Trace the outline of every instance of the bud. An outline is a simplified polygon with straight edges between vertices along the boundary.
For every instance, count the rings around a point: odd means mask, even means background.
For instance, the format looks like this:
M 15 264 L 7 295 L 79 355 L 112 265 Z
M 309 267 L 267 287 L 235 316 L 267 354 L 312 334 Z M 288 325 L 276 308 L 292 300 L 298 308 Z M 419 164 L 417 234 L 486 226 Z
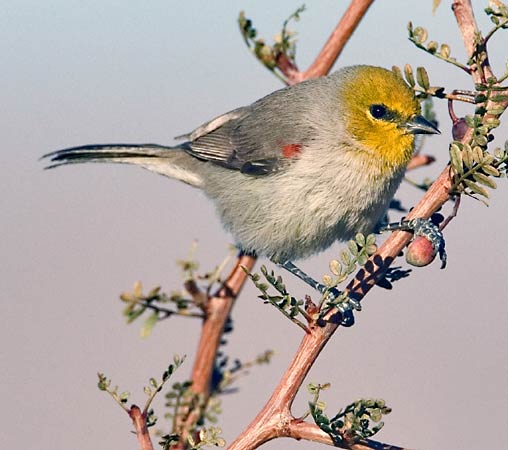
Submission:
M 437 253 L 435 248 L 431 241 L 427 238 L 423 236 L 416 236 L 410 243 L 407 248 L 405 257 L 408 264 L 418 267 L 422 267 L 430 264 L 434 259 Z
M 452 133 L 453 139 L 457 141 L 461 141 L 464 136 L 469 128 L 464 118 L 459 118 L 453 122 Z

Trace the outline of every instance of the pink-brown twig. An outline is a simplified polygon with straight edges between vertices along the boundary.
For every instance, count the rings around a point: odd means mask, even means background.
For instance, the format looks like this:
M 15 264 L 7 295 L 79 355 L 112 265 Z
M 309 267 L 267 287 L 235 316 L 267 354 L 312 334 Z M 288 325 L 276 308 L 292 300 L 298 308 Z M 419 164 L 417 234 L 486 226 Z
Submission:
M 129 415 L 133 423 L 138 441 L 141 450 L 153 450 L 153 447 L 150 436 L 147 426 L 146 419 L 147 419 L 146 414 L 142 412 L 138 406 L 132 405 L 128 412 Z
M 209 298 L 204 306 L 205 314 L 191 377 L 192 382 L 191 391 L 199 400 L 194 410 L 188 411 L 183 421 L 178 424 L 178 432 L 180 436 L 180 442 L 171 448 L 176 450 L 186 448 L 187 435 L 201 416 L 209 398 L 213 368 L 226 321 L 234 304 L 234 301 L 241 290 L 246 280 L 246 274 L 242 267 L 252 270 L 256 261 L 254 257 L 244 255 L 238 258 L 229 276 L 215 295 Z
M 328 74 L 348 41 L 371 5 L 374 0 L 352 0 L 348 8 L 340 20 L 322 49 L 314 61 L 307 70 L 300 72 L 292 65 L 284 64 L 284 59 L 282 59 L 279 68 L 283 74 L 287 77 L 287 84 L 296 84 L 305 80 L 322 76 Z

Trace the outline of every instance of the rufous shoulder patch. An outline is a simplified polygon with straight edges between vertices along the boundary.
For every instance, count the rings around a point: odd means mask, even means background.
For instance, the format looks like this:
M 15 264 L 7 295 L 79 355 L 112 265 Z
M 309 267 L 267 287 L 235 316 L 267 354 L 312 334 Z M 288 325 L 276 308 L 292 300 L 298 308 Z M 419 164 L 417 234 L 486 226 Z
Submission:
M 302 145 L 300 144 L 287 144 L 282 147 L 282 152 L 284 157 L 289 158 L 293 158 L 297 156 L 301 153 Z

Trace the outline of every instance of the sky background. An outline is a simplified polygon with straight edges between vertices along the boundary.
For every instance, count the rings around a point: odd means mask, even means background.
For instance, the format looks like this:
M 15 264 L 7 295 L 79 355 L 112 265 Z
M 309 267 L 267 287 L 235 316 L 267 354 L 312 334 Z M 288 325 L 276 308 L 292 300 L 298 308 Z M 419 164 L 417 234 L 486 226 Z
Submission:
M 236 27 L 237 13 L 244 8 L 262 36 L 269 39 L 279 31 L 281 22 L 301 4 L 293 1 L 129 1 L 17 1 L 4 4 L 0 20 L 2 160 L 1 174 L 0 271 L 4 295 L 0 331 L 1 449 L 137 449 L 129 419 L 111 399 L 96 388 L 96 371 L 103 371 L 138 403 L 144 403 L 143 387 L 150 376 L 158 377 L 176 353 L 189 356 L 173 380 L 184 380 L 190 371 L 201 324 L 197 320 L 175 318 L 158 325 L 150 338 L 140 339 L 140 324 L 125 325 L 117 295 L 141 279 L 147 289 L 160 284 L 166 292 L 181 288 L 181 275 L 175 261 L 186 257 L 193 239 L 200 240 L 197 255 L 205 272 L 223 259 L 231 239 L 222 229 L 212 206 L 199 191 L 134 167 L 107 165 L 82 165 L 47 172 L 38 157 L 50 151 L 75 145 L 104 142 L 155 142 L 163 144 L 218 114 L 253 101 L 282 85 L 249 54 Z M 376 288 L 369 294 L 353 328 L 339 330 L 326 347 L 307 380 L 333 384 L 323 395 L 331 413 L 359 397 L 383 397 L 393 409 L 378 440 L 417 449 L 456 449 L 503 448 L 505 443 L 508 366 L 508 306 L 505 293 L 508 210 L 506 181 L 500 180 L 489 207 L 464 197 L 458 217 L 446 228 L 448 267 L 440 271 L 438 262 L 397 283 L 391 292 Z M 426 26 L 433 40 L 450 43 L 453 55 L 464 60 L 464 51 L 447 1 L 432 16 L 431 1 L 375 2 L 336 66 L 364 63 L 389 67 L 408 63 L 427 66 L 433 84 L 470 90 L 471 82 L 458 70 L 415 49 L 407 39 L 407 21 Z M 239 392 L 223 397 L 223 411 L 219 424 L 228 443 L 246 427 L 265 402 L 301 342 L 301 330 L 256 298 L 257 292 L 249 284 L 238 300 L 233 313 L 235 332 L 227 336 L 227 354 L 247 361 L 269 348 L 277 351 L 272 365 L 256 368 L 238 383 Z M 311 2 L 298 25 L 299 39 L 297 59 L 302 69 L 308 66 L 345 9 L 346 1 Z M 446 165 L 450 126 L 444 103 L 437 106 L 442 135 L 428 140 L 424 151 L 437 157 L 436 165 L 409 174 L 416 180 L 435 176 Z M 318 277 L 339 252 L 339 244 L 300 265 Z M 498 74 L 503 72 L 507 32 L 491 40 L 491 59 Z M 322 449 L 322 445 L 278 439 L 263 446 L 268 449 Z M 421 194 L 406 183 L 398 195 L 407 207 L 416 202 Z M 294 415 L 301 415 L 309 398 L 303 389 L 295 404 Z M 294 294 L 304 296 L 308 288 L 284 274 Z M 489 28 L 482 12 L 484 1 L 474 1 L 480 23 Z M 505 117 L 496 141 L 500 146 L 508 136 Z M 154 404 L 159 416 L 163 416 L 162 397 Z

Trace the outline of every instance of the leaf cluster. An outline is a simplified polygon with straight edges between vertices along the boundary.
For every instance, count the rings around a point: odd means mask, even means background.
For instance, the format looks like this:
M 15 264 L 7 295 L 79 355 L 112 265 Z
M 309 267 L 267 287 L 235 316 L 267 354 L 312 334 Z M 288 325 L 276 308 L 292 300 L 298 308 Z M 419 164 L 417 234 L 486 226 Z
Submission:
M 462 130 L 450 146 L 450 161 L 454 170 L 452 192 L 465 194 L 477 198 L 489 198 L 489 190 L 497 187 L 494 178 L 506 177 L 508 152 L 508 146 L 505 142 L 504 149 L 496 148 L 491 154 L 487 149 L 488 144 L 492 139 L 491 131 L 500 125 L 499 118 L 508 105 L 508 87 L 499 85 L 508 77 L 508 71 L 501 77 L 486 77 L 484 67 L 488 63 L 487 42 L 498 30 L 508 28 L 508 7 L 497 0 L 484 10 L 494 25 L 484 38 L 480 33 L 476 33 L 474 49 L 465 66 L 450 56 L 450 47 L 446 44 L 439 45 L 434 41 L 427 42 L 428 32 L 422 27 L 413 27 L 412 23 L 408 24 L 409 39 L 419 48 L 436 57 L 459 67 L 469 73 L 477 69 L 483 81 L 475 85 L 475 92 L 467 94 L 475 105 L 474 115 L 454 121 L 454 128 L 464 127 L 472 129 L 470 142 L 462 142 L 458 140 L 464 134 Z M 418 67 L 416 80 L 420 88 L 415 87 L 415 80 L 410 67 L 406 66 L 404 71 L 406 80 L 417 91 L 432 95 L 453 98 L 440 90 L 435 91 L 430 85 L 425 69 Z
M 202 448 L 211 446 L 220 447 L 224 447 L 226 442 L 220 435 L 222 432 L 221 428 L 213 427 L 203 428 L 198 432 L 198 439 L 195 439 L 191 434 L 187 439 L 190 450 L 198 450 Z M 163 450 L 170 450 L 174 444 L 179 443 L 180 437 L 178 434 L 168 434 L 161 436 L 159 443 Z
M 331 275 L 323 275 L 323 286 L 324 292 L 318 305 L 314 305 L 309 297 L 304 301 L 293 296 L 288 292 L 281 276 L 263 266 L 260 271 L 265 280 L 261 282 L 261 274 L 246 272 L 256 287 L 261 293 L 258 297 L 266 303 L 273 305 L 284 315 L 307 332 L 307 323 L 322 319 L 331 309 L 336 308 L 342 313 L 361 309 L 359 302 L 351 298 L 344 292 L 339 292 L 336 287 L 348 279 L 359 267 L 364 265 L 377 250 L 375 234 L 366 236 L 358 232 L 353 240 L 348 241 L 346 248 L 342 250 L 339 259 L 332 260 L 329 264 Z M 273 288 L 275 293 L 270 292 Z
M 300 319 L 302 317 L 309 321 L 309 317 L 304 308 L 304 301 L 294 297 L 288 292 L 281 276 L 276 275 L 274 271 L 270 271 L 263 265 L 260 269 L 267 283 L 261 281 L 261 276 L 256 273 L 246 272 L 247 274 L 261 294 L 257 297 L 264 301 L 264 303 L 270 304 L 276 308 L 284 315 L 303 329 L 307 330 L 306 324 Z M 273 296 L 270 292 L 270 287 L 277 291 Z
M 138 281 L 134 285 L 132 292 L 124 292 L 119 295 L 122 302 L 126 303 L 123 313 L 127 320 L 128 325 L 139 318 L 146 312 L 150 313 L 145 319 L 141 328 L 141 337 L 148 337 L 151 333 L 155 325 L 160 321 L 174 315 L 198 317 L 203 317 L 203 311 L 196 305 L 194 300 L 185 295 L 184 291 L 176 291 L 169 294 L 162 292 L 160 286 L 153 288 L 146 294 L 143 293 L 143 288 L 142 283 Z
M 223 432 L 220 428 L 216 427 L 210 427 L 208 428 L 203 428 L 198 432 L 199 439 L 195 440 L 192 435 L 189 435 L 188 440 L 191 450 L 198 450 L 204 447 L 211 446 L 224 447 L 226 443 L 224 439 L 219 435 Z
M 491 21 L 495 26 L 488 32 L 483 40 L 484 46 L 496 32 L 501 29 L 508 29 L 508 6 L 504 4 L 499 1 L 491 2 L 489 7 L 485 8 L 485 12 Z M 508 76 L 508 70 L 504 76 L 499 79 L 499 81 L 504 81 Z
M 402 72 L 398 66 L 393 66 L 392 70 L 407 82 L 410 87 L 416 92 L 417 96 L 421 101 L 430 97 L 445 98 L 445 91 L 444 87 L 438 86 L 432 86 L 427 72 L 424 67 L 416 67 L 416 75 L 410 64 L 405 64 Z M 428 103 L 426 108 L 429 108 Z
M 470 69 L 465 65 L 457 61 L 457 58 L 451 56 L 451 49 L 449 45 L 445 43 L 441 44 L 433 40 L 427 42 L 428 37 L 428 33 L 426 29 L 420 26 L 414 27 L 410 21 L 407 28 L 408 30 L 408 38 L 416 47 L 437 58 L 456 66 L 469 73 Z
M 359 267 L 365 265 L 371 256 L 377 252 L 376 237 L 373 233 L 365 236 L 361 233 L 357 233 L 354 239 L 348 241 L 346 248 L 341 251 L 339 259 L 332 260 L 329 264 L 331 275 L 323 275 L 323 283 L 330 292 L 340 284 L 347 280 Z M 331 308 L 336 308 L 342 313 L 353 310 L 362 310 L 358 301 L 349 297 L 343 292 L 338 295 L 332 296 L 325 294 L 320 304 L 320 317 L 324 317 Z
M 178 369 L 183 363 L 186 357 L 181 357 L 178 355 L 174 355 L 173 361 L 163 373 L 161 377 L 161 381 L 158 381 L 153 377 L 149 379 L 149 385 L 143 388 L 144 392 L 148 397 L 143 409 L 143 413 L 146 417 L 146 424 L 148 428 L 156 424 L 157 418 L 150 406 L 154 398 L 162 389 L 165 384 L 170 378 L 176 369 Z M 111 379 L 108 379 L 104 374 L 99 372 L 98 374 L 98 386 L 99 390 L 107 392 L 125 411 L 129 412 L 129 408 L 127 406 L 130 396 L 130 392 L 126 391 L 119 393 L 118 386 L 111 387 Z
M 177 382 L 173 383 L 170 389 L 165 395 L 166 400 L 165 407 L 171 410 L 171 411 L 164 414 L 164 419 L 173 420 L 172 433 L 177 433 L 177 423 L 179 418 L 183 418 L 195 405 L 197 401 L 196 395 L 191 390 L 192 382 L 188 380 L 183 382 Z
M 232 248 L 224 260 L 224 261 L 212 270 L 207 272 L 202 275 L 197 272 L 199 265 L 193 256 L 197 245 L 193 244 L 191 248 L 189 258 L 185 260 L 176 261 L 181 268 L 186 290 L 174 291 L 169 294 L 162 292 L 160 285 L 152 289 L 146 294 L 143 293 L 143 285 L 139 281 L 135 283 L 132 292 L 123 292 L 120 296 L 121 301 L 127 304 L 122 312 L 129 324 L 141 317 L 145 312 L 149 313 L 145 319 L 141 328 L 141 337 L 148 337 L 157 323 L 174 315 L 188 317 L 205 318 L 206 302 L 211 292 L 221 281 L 222 272 L 230 260 L 233 253 Z
M 119 389 L 118 386 L 111 387 L 111 379 L 108 379 L 103 373 L 99 372 L 98 374 L 98 386 L 99 390 L 107 392 L 122 408 L 127 410 L 126 404 L 128 401 L 130 396 L 130 392 L 126 391 L 119 393 Z
M 299 21 L 300 15 L 305 9 L 305 5 L 302 5 L 287 18 L 283 23 L 281 31 L 274 39 L 274 43 L 270 45 L 263 39 L 258 37 L 258 33 L 251 20 L 246 17 L 244 11 L 241 11 L 238 18 L 238 24 L 243 38 L 247 46 L 258 60 L 269 70 L 284 81 L 284 78 L 277 71 L 280 62 L 282 58 L 291 66 L 296 67 L 296 33 L 288 29 L 288 26 L 291 21 Z
M 314 396 L 313 400 L 309 403 L 310 412 L 316 424 L 322 430 L 330 435 L 336 445 L 343 446 L 349 446 L 363 439 L 367 439 L 375 435 L 385 424 L 381 421 L 383 416 L 390 413 L 391 409 L 387 407 L 384 400 L 380 399 L 360 399 L 348 405 L 330 418 L 325 414 L 326 404 L 319 399 L 320 392 L 330 387 L 328 383 L 324 385 L 309 384 L 307 388 L 310 393 Z
M 508 100 L 507 87 L 497 86 L 497 80 L 489 79 L 486 84 L 477 84 L 474 100 L 476 106 L 474 115 L 465 117 L 464 122 L 472 131 L 472 137 L 468 143 L 453 141 L 450 146 L 450 161 L 454 170 L 453 191 L 462 192 L 473 197 L 480 196 L 484 198 L 490 197 L 487 189 L 496 189 L 497 185 L 493 178 L 505 177 L 508 169 L 507 163 L 508 159 L 508 142 L 505 142 L 503 150 L 498 147 L 491 153 L 487 148 L 489 143 L 492 139 L 491 131 L 500 125 L 500 115 L 505 111 Z

